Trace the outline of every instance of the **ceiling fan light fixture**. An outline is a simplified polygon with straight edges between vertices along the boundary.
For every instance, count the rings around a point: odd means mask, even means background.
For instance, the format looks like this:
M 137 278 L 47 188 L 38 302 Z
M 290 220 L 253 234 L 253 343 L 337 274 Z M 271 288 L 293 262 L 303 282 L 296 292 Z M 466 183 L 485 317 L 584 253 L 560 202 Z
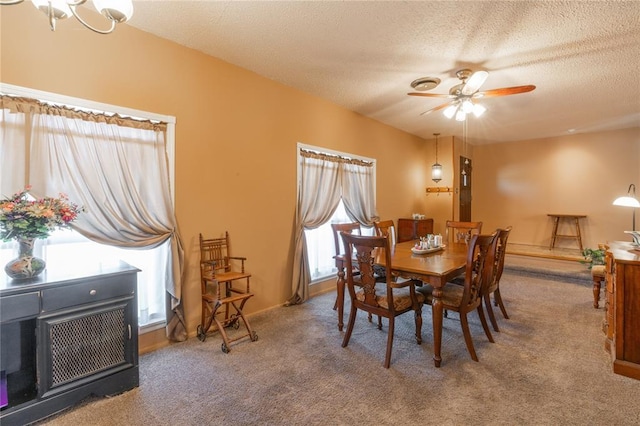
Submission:
M 444 109 L 443 114 L 449 119 L 450 119 L 455 115 L 458 108 L 458 105 L 456 104 L 451 104 L 446 108 Z
M 475 116 L 476 117 L 480 117 L 486 110 L 486 109 L 483 105 L 479 104 L 474 104 L 473 107 L 473 111 L 472 111 Z
M 440 93 L 407 93 L 412 96 L 435 98 L 449 98 L 447 103 L 434 107 L 420 114 L 423 115 L 435 111 L 442 110 L 444 115 L 448 119 L 455 117 L 456 121 L 464 122 L 469 114 L 473 114 L 477 118 L 483 115 L 487 110 L 484 106 L 477 103 L 479 98 L 486 97 L 495 97 L 511 95 L 530 92 L 536 88 L 534 85 L 516 86 L 480 91 L 489 74 L 487 71 L 480 71 L 474 72 L 467 68 L 456 71 L 456 75 L 461 82 L 450 88 L 448 94 Z M 414 89 L 423 91 L 429 90 L 441 81 L 432 77 L 423 77 L 412 82 L 411 85 Z

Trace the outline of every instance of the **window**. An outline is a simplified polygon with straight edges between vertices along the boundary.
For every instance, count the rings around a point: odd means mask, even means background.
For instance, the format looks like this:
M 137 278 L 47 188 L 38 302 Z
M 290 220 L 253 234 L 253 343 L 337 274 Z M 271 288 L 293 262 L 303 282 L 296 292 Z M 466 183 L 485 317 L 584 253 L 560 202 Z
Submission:
M 335 254 L 335 242 L 331 223 L 339 223 L 354 222 L 349 217 L 341 200 L 335 212 L 329 221 L 317 228 L 312 230 L 305 230 L 305 236 L 307 245 L 309 264 L 312 282 L 319 281 L 335 275 L 337 271 L 333 257 Z M 375 228 L 361 226 L 361 231 L 362 235 L 373 235 Z
M 341 198 L 335 211 L 330 219 L 320 226 L 314 229 L 307 229 L 304 231 L 310 272 L 312 282 L 316 282 L 324 280 L 336 274 L 335 262 L 333 258 L 335 255 L 335 242 L 331 223 L 343 223 L 357 221 L 349 216 L 345 208 L 345 204 Z M 319 150 L 317 147 L 312 150 L 320 152 L 325 155 L 339 156 L 345 158 L 359 158 L 351 154 L 339 153 L 333 151 Z M 361 226 L 361 231 L 362 235 L 374 235 L 374 227 Z
M 141 270 L 138 274 L 138 308 L 139 326 L 146 330 L 156 328 L 165 322 L 165 292 L 163 287 L 157 284 L 163 282 L 162 273 L 164 269 L 161 264 L 166 258 L 167 243 L 154 249 L 144 250 L 129 250 L 100 244 L 89 240 L 80 234 L 72 230 L 58 230 L 50 235 L 46 240 L 36 240 L 34 248 L 34 255 L 42 259 L 49 264 L 64 263 L 71 258 L 79 265 L 93 263 L 96 259 L 108 263 L 121 260 Z M 14 258 L 17 252 L 17 245 L 15 241 L 0 243 L 0 265 L 4 265 Z
M 37 240 L 34 254 L 49 263 L 58 262 L 72 257 L 80 262 L 84 259 L 91 261 L 98 259 L 105 261 L 120 259 L 142 270 L 138 275 L 138 315 L 141 332 L 163 327 L 165 322 L 166 288 L 166 275 L 170 246 L 169 240 L 154 249 L 124 249 L 96 243 L 87 239 L 78 233 L 70 230 L 55 231 L 47 240 Z M 168 169 L 171 192 L 174 187 L 174 128 L 175 118 L 103 104 L 2 84 L 0 88 L 0 92 L 37 99 L 57 104 L 68 105 L 81 109 L 95 111 L 104 111 L 108 114 L 115 113 L 125 116 L 142 118 L 167 123 L 165 147 L 169 165 Z M 24 169 L 17 167 L 1 167 L 0 172 L 0 185 L 4 197 L 20 190 L 26 183 Z M 0 243 L 0 265 L 6 264 L 17 253 L 17 242 Z M 8 143 L 3 147 L 0 143 L 0 149 L 3 153 L 3 166 L 10 160 L 20 164 L 20 160 L 13 159 L 20 153 L 15 146 L 7 147 Z M 16 130 L 12 128 L 1 130 L 10 131 Z M 11 154 L 4 157 L 8 149 Z M 4 124 L 0 116 L 0 124 Z

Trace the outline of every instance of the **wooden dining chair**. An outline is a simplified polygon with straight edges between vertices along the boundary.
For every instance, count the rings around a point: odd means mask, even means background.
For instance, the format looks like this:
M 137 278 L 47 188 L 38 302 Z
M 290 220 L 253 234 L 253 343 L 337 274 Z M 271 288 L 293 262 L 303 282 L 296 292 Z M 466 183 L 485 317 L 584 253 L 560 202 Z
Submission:
M 380 221 L 374 222 L 374 226 L 376 235 L 388 237 L 389 239 L 390 246 L 395 246 L 396 242 L 396 234 L 395 225 L 393 220 L 384 220 Z
M 251 274 L 245 271 L 245 257 L 231 256 L 229 235 L 226 231 L 224 237 L 206 239 L 199 235 L 200 251 L 201 296 L 202 305 L 201 323 L 197 328 L 197 336 L 202 342 L 206 339 L 208 331 L 214 322 L 223 339 L 221 346 L 223 352 L 228 353 L 231 349 L 231 343 L 247 337 L 252 341 L 258 340 L 258 336 L 252 329 L 243 311 L 244 305 L 253 295 L 250 290 L 250 280 Z M 240 325 L 239 320 L 243 322 L 247 333 L 238 335 L 232 338 L 227 335 L 225 328 L 231 326 L 238 330 Z
M 347 347 L 352 334 L 358 310 L 362 310 L 372 315 L 388 318 L 389 323 L 384 367 L 389 369 L 394 335 L 395 317 L 410 311 L 414 311 L 415 323 L 415 334 L 418 345 L 422 342 L 421 330 L 422 326 L 421 312 L 424 296 L 415 290 L 416 285 L 422 285 L 420 281 L 408 280 L 400 282 L 395 281 L 391 273 L 391 255 L 389 241 L 385 236 L 362 236 L 354 235 L 343 232 L 342 236 L 347 252 L 355 251 L 355 257 L 347 256 L 347 286 L 351 299 L 351 307 L 347 329 L 343 340 L 342 347 Z M 376 285 L 376 279 L 373 269 L 375 262 L 376 256 L 385 256 L 386 281 L 384 286 Z M 359 276 L 352 273 L 356 269 L 360 271 Z M 381 329 L 381 321 L 377 327 Z
M 344 247 L 344 244 L 340 236 L 341 232 L 346 232 L 352 234 L 361 235 L 361 230 L 359 222 L 352 222 L 350 223 L 332 223 L 331 226 L 333 232 L 335 248 L 336 267 L 340 268 L 338 264 L 340 258 L 342 263 L 344 261 L 344 257 L 347 252 Z M 336 298 L 333 309 L 336 310 L 339 304 L 338 298 Z M 340 301 L 343 307 L 344 301 Z M 357 269 L 353 272 L 357 273 Z M 344 289 L 343 292 L 344 295 Z
M 495 259 L 494 278 L 489 283 L 484 296 L 485 306 L 487 310 L 490 321 L 496 333 L 500 331 L 491 305 L 491 293 L 494 297 L 494 304 L 499 307 L 505 319 L 509 318 L 504 305 L 500 292 L 499 284 L 503 271 L 508 238 L 512 228 L 511 226 L 506 228 L 497 230 L 497 239 Z
M 346 232 L 352 234 L 361 235 L 361 228 L 359 222 L 352 222 L 348 223 L 332 223 L 331 225 L 333 232 L 335 247 L 335 255 L 344 255 L 346 252 L 344 244 L 340 236 L 341 232 Z
M 462 331 L 468 351 L 474 361 L 478 361 L 470 332 L 467 315 L 474 310 L 477 311 L 485 333 L 490 342 L 494 342 L 485 317 L 482 305 L 484 293 L 489 282 L 494 277 L 495 260 L 495 247 L 497 243 L 497 233 L 490 235 L 473 235 L 469 243 L 463 285 L 458 285 L 452 282 L 446 283 L 442 289 L 442 297 L 443 309 L 459 313 Z M 426 284 L 415 291 L 425 296 L 425 303 L 432 305 L 433 299 L 433 286 Z
M 467 242 L 468 243 L 473 235 L 480 234 L 482 230 L 482 222 L 449 221 L 446 221 L 445 236 L 445 240 L 449 243 Z

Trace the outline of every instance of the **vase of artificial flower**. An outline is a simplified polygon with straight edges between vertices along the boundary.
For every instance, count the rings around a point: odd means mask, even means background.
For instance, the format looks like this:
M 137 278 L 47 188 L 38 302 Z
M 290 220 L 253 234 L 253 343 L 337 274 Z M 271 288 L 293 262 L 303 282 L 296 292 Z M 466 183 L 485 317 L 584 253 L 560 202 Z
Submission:
M 17 279 L 26 279 L 34 277 L 40 274 L 45 268 L 46 264 L 44 260 L 33 256 L 33 247 L 35 242 L 35 238 L 22 238 L 18 237 L 17 241 L 19 245 L 19 256 L 6 264 L 5 271 L 10 278 Z
M 33 256 L 33 248 L 35 240 L 47 238 L 51 232 L 57 229 L 69 228 L 71 224 L 84 209 L 69 201 L 63 193 L 57 198 L 47 197 L 39 199 L 32 198 L 28 193 L 31 187 L 27 186 L 23 191 L 19 192 L 8 198 L 0 200 L 0 238 L 4 241 L 17 240 L 19 247 L 19 253 L 17 258 L 9 262 L 5 267 L 5 271 L 12 279 L 26 279 L 35 277 L 45 269 L 45 261 Z

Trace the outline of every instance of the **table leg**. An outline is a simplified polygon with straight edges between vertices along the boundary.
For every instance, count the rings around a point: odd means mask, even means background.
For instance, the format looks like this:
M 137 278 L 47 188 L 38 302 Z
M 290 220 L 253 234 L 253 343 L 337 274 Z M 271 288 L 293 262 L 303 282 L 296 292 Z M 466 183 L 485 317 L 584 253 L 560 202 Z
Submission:
M 598 276 L 593 276 L 593 306 L 595 309 L 599 309 L 600 292 L 602 284 L 603 278 Z
M 554 217 L 554 225 L 549 249 L 552 249 L 555 245 L 556 238 L 559 222 L 560 217 Z
M 342 331 L 344 326 L 343 321 L 344 302 L 345 284 L 344 275 L 345 277 L 345 272 L 343 267 L 338 267 L 337 290 L 337 297 L 336 302 L 338 314 L 338 327 L 339 331 Z
M 444 311 L 442 301 L 442 291 L 441 286 L 436 286 L 433 282 L 432 301 L 432 318 L 434 338 L 434 354 L 433 356 L 435 367 L 440 367 L 441 361 L 441 352 L 443 320 Z
M 579 243 L 579 245 L 581 252 L 583 251 L 583 247 L 581 237 L 580 227 L 579 222 L 579 218 L 576 217 L 575 219 L 576 231 L 576 237 Z

